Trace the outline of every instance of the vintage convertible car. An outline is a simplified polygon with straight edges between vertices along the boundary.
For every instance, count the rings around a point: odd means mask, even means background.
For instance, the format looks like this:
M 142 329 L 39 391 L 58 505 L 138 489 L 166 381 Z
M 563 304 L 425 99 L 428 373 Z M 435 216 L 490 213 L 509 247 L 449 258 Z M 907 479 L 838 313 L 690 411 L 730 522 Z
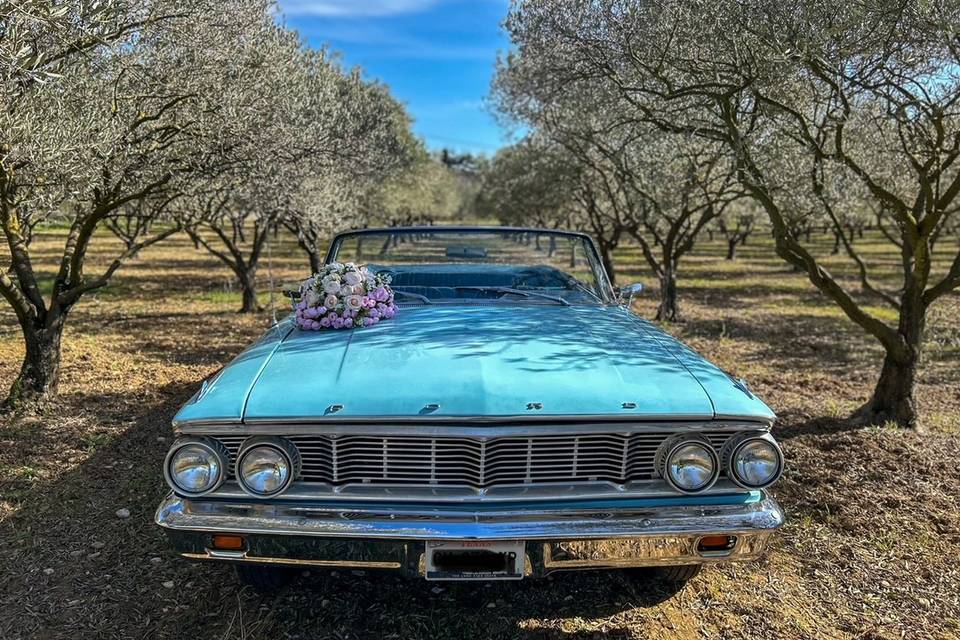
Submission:
M 369 327 L 344 330 L 303 330 L 290 318 L 279 323 L 201 387 L 173 419 L 177 436 L 163 465 L 171 490 L 155 517 L 183 558 L 235 562 L 240 578 L 262 589 L 280 588 L 296 568 L 394 569 L 434 580 L 490 580 L 535 577 L 562 570 L 627 569 L 631 575 L 683 583 L 708 563 L 756 559 L 784 518 L 778 503 L 764 491 L 783 471 L 783 457 L 769 430 L 775 415 L 748 387 L 628 309 L 636 285 L 615 293 L 590 238 L 579 233 L 495 227 L 425 227 L 352 231 L 334 237 L 326 261 L 367 263 L 371 272 L 390 275 L 399 310 L 394 318 Z

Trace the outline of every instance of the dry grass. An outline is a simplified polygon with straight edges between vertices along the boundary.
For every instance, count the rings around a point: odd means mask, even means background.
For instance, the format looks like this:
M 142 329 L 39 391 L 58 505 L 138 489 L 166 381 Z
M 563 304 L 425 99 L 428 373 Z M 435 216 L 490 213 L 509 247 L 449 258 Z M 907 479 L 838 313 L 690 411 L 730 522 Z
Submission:
M 734 263 L 723 261 L 721 243 L 705 243 L 686 264 L 681 294 L 687 321 L 668 328 L 718 363 L 746 378 L 782 417 L 776 429 L 790 469 L 775 491 L 790 519 L 770 555 L 760 562 L 709 570 L 673 599 L 614 573 L 558 575 L 543 582 L 441 586 L 385 574 L 313 573 L 273 600 L 238 587 L 228 567 L 189 564 L 170 553 L 151 516 L 165 490 L 159 466 L 170 439 L 169 418 L 200 382 L 266 327 L 270 313 L 242 318 L 231 311 L 240 304 L 225 270 L 181 239 L 155 248 L 120 273 L 115 283 L 74 310 L 65 342 L 62 398 L 37 414 L 0 418 L 0 638 L 281 638 L 595 637 L 960 638 L 960 574 L 954 561 L 960 554 L 960 423 L 960 299 L 954 295 L 934 311 L 927 364 L 918 390 L 928 434 L 907 434 L 884 428 L 853 428 L 840 419 L 866 398 L 878 370 L 879 350 L 800 277 L 782 265 L 759 238 Z M 22 349 L 11 315 L 0 310 L 0 386 L 10 384 Z M 305 264 L 287 240 L 273 248 L 273 274 L 276 282 L 300 276 Z M 629 247 L 618 256 L 622 280 L 640 279 L 653 285 Z M 37 241 L 44 252 L 56 250 L 56 232 Z M 655 301 L 647 296 L 638 303 L 638 312 L 651 316 Z M 117 509 L 130 509 L 129 518 L 117 518 Z M 879 258 L 879 245 L 867 247 Z

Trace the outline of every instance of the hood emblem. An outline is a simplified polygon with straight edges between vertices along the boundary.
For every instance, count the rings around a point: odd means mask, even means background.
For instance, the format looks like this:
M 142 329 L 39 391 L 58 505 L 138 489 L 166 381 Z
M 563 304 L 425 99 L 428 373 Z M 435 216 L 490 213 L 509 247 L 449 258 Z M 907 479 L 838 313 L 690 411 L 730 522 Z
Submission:
M 540 402 L 531 402 L 526 405 L 526 409 L 529 410 L 540 410 L 543 408 L 543 404 Z
M 325 415 L 336 413 L 342 410 L 344 406 L 340 404 L 334 404 L 327 407 L 324 412 Z
M 437 411 L 440 407 L 440 405 L 436 403 L 429 403 L 422 408 L 419 413 L 422 414 L 426 414 L 431 413 Z
M 633 402 L 623 402 L 621 406 L 622 406 L 623 409 L 634 409 L 637 407 L 637 403 Z

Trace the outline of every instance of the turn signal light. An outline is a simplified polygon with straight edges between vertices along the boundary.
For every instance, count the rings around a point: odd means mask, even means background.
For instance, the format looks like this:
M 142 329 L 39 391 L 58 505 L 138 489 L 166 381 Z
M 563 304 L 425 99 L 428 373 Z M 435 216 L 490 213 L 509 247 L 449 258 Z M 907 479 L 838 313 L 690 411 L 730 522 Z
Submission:
M 728 551 L 734 548 L 738 539 L 734 536 L 716 535 L 703 536 L 699 541 L 697 547 L 698 552 L 715 552 Z
M 226 550 L 239 551 L 244 549 L 246 545 L 243 536 L 222 534 L 217 534 L 213 536 L 212 544 L 212 548 L 218 550 Z

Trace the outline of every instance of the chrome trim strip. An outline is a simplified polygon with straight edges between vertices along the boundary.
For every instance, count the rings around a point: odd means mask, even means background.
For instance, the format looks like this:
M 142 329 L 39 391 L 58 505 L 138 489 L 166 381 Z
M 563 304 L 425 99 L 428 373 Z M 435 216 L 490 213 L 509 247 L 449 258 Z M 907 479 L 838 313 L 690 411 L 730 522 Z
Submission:
M 325 483 L 295 482 L 281 495 L 272 497 L 274 502 L 332 501 L 397 502 L 398 500 L 444 504 L 461 503 L 465 500 L 480 503 L 514 502 L 520 500 L 568 500 L 642 498 L 675 498 L 685 495 L 673 489 L 662 479 L 619 484 L 607 482 L 557 483 L 540 483 L 533 485 L 504 485 L 482 489 L 466 486 L 385 485 L 356 483 L 342 486 L 332 486 Z M 250 497 L 233 481 L 229 481 L 205 497 L 229 500 L 244 500 Z M 709 489 L 695 495 L 706 496 L 744 494 L 744 489 L 725 479 L 721 479 Z
M 698 552 L 697 545 L 703 536 L 669 536 L 627 539 L 616 539 L 577 541 L 565 541 L 545 543 L 543 550 L 543 566 L 545 571 L 606 568 L 617 568 L 659 566 L 670 566 L 752 560 L 760 557 L 772 532 L 762 531 L 738 536 L 734 547 L 722 553 Z
M 746 535 L 773 530 L 782 526 L 785 516 L 776 501 L 764 494 L 760 501 L 741 504 L 609 509 L 517 508 L 485 511 L 443 511 L 426 507 L 420 512 L 400 511 L 393 509 L 369 509 L 349 511 L 327 506 L 294 506 L 187 500 L 171 494 L 160 504 L 155 517 L 156 524 L 174 532 L 227 532 L 232 534 L 402 540 L 448 539 L 453 540 L 572 540 L 661 536 Z
M 768 429 L 776 420 L 777 416 L 775 415 L 771 418 L 752 416 L 747 416 L 735 414 L 718 414 L 713 417 L 717 420 L 749 420 L 762 422 L 768 425 Z
M 772 532 L 762 531 L 738 536 L 736 546 L 722 554 L 698 552 L 697 545 L 702 536 L 656 536 L 608 539 L 553 541 L 527 546 L 524 560 L 524 577 L 545 575 L 555 571 L 670 566 L 754 560 L 763 553 Z M 220 551 L 208 549 L 201 553 L 181 551 L 181 557 L 192 560 L 325 568 L 407 570 L 422 577 L 425 573 L 424 555 L 419 545 L 403 547 L 404 562 L 343 559 L 335 560 L 293 557 L 253 556 L 245 552 Z M 356 540 L 353 545 L 364 545 L 363 540 Z
M 763 417 L 744 415 L 732 415 L 714 416 L 710 414 L 650 414 L 638 415 L 630 414 L 537 415 L 455 416 L 418 415 L 380 416 L 308 416 L 293 418 L 246 418 L 242 422 L 231 418 L 184 420 L 172 422 L 174 429 L 197 428 L 208 426 L 283 425 L 300 425 L 307 424 L 322 425 L 351 424 L 355 425 L 416 424 L 462 425 L 467 424 L 498 424 L 502 425 L 539 423 L 562 425 L 598 422 L 609 424 L 629 422 L 641 424 L 663 424 L 696 422 L 706 425 L 738 420 L 756 428 L 769 429 L 774 421 Z
M 258 556 L 250 556 L 243 552 L 226 552 L 208 549 L 205 553 L 195 553 L 183 552 L 180 556 L 192 560 L 211 560 L 258 564 L 267 564 L 305 566 L 313 566 L 329 568 L 375 569 L 402 569 L 402 564 L 398 562 L 389 562 L 346 560 L 321 560 Z
M 421 423 L 462 424 L 544 423 L 555 424 L 571 423 L 576 424 L 595 422 L 625 422 L 690 421 L 705 422 L 713 420 L 713 414 L 653 414 L 638 416 L 634 414 L 619 415 L 615 414 L 558 416 L 515 414 L 495 416 L 432 416 L 428 415 L 404 416 L 358 416 L 335 418 L 320 416 L 299 416 L 295 418 L 280 418 L 266 417 L 245 419 L 243 424 L 268 424 L 283 423 L 292 424 L 336 422 L 340 421 L 360 424 Z
M 602 422 L 602 417 L 584 417 L 567 424 L 556 418 L 517 420 L 484 416 L 472 419 L 454 418 L 437 419 L 426 416 L 405 418 L 338 419 L 312 418 L 279 421 L 263 420 L 248 420 L 243 423 L 202 422 L 178 424 L 178 431 L 185 435 L 309 435 L 315 433 L 326 435 L 342 434 L 354 436 L 372 436 L 389 435 L 475 438 L 482 441 L 489 437 L 536 435 L 566 435 L 600 433 L 615 433 L 628 434 L 657 430 L 692 432 L 717 430 L 744 431 L 768 431 L 770 424 L 750 419 L 716 421 L 677 416 L 671 420 L 639 419 L 635 416 L 617 417 L 609 422 Z

